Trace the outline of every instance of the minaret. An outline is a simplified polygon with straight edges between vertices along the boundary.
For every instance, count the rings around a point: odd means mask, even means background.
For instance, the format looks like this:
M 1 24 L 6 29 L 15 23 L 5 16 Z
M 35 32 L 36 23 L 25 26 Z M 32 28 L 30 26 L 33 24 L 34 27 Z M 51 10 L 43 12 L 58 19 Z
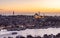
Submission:
M 13 10 L 13 14 L 14 16 L 14 12 Z
M 45 16 L 44 12 L 43 15 L 44 16 Z
M 38 10 L 38 14 L 40 17 L 40 12 Z

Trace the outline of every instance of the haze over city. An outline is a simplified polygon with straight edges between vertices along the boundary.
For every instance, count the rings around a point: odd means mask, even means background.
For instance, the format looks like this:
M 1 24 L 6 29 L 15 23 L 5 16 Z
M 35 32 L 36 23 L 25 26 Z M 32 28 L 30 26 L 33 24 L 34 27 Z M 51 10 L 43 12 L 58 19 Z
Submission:
M 39 11 L 42 13 L 44 12 L 46 15 L 46 13 L 51 14 L 49 13 L 54 14 L 59 14 L 60 12 L 60 0 L 0 0 L 0 14 L 12 14 L 13 11 L 15 11 L 15 14 L 33 14 Z

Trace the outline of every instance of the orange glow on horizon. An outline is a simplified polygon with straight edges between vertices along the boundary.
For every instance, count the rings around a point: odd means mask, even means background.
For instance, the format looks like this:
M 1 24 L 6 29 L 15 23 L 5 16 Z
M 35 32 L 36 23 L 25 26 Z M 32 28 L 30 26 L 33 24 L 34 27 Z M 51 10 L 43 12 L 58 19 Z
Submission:
M 40 12 L 60 12 L 60 0 L 10 0 L 8 1 L 8 0 L 5 1 L 5 0 L 4 1 L 1 0 L 1 2 L 0 3 L 1 5 L 0 5 L 0 9 L 4 9 L 2 11 L 16 11 L 16 12 L 38 12 L 39 10 Z M 1 10 L 0 11 L 1 11 Z
M 37 11 L 44 12 L 60 12 L 60 9 L 58 8 L 18 8 L 20 9 L 14 8 L 16 9 L 4 9 L 4 11 L 11 11 L 22 12 L 39 12 Z

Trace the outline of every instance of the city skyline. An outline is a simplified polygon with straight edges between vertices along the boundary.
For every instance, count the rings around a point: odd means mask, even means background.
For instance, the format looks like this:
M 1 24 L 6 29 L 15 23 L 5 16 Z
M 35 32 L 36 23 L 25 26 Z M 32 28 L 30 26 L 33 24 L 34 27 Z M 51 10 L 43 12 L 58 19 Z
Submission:
M 13 12 L 11 11 L 14 11 L 19 14 L 19 13 L 26 14 L 31 14 L 29 13 L 33 14 L 33 12 L 38 12 L 39 10 L 42 14 L 42 12 L 47 13 L 58 13 L 59 15 L 60 11 L 60 0 L 0 0 L 0 15 L 3 11 L 3 13 L 9 13 L 9 14 Z

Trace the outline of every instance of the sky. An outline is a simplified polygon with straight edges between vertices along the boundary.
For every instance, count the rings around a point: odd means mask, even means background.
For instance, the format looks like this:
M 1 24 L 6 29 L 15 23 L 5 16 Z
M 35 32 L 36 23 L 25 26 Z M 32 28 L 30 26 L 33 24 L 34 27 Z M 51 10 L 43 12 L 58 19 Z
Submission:
M 33 14 L 34 12 L 38 12 L 38 11 L 47 13 L 51 13 L 51 12 L 55 13 L 59 13 L 60 11 L 60 0 L 0 0 L 0 14 L 3 13 L 8 13 L 9 14 L 13 11 L 17 12 L 15 13 L 18 14 L 16 13 L 21 14 L 19 13 L 24 14 L 31 14 L 29 13 Z

